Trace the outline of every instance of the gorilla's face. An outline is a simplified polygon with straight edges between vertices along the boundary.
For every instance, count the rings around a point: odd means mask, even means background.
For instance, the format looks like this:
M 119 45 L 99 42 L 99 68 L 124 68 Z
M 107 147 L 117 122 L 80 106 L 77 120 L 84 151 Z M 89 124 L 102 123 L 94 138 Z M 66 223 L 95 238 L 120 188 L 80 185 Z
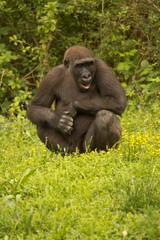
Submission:
M 83 59 L 77 60 L 74 62 L 73 71 L 73 75 L 76 82 L 78 86 L 81 91 L 86 91 L 90 89 L 94 76 L 95 72 L 95 62 L 93 58 L 87 58 Z
M 73 77 L 76 83 L 80 90 L 81 91 L 85 92 L 89 90 L 92 84 L 93 79 L 96 71 L 96 65 L 94 56 L 87 48 L 80 46 L 75 46 L 71 47 L 65 52 L 64 57 L 64 65 L 68 70 L 69 72 Z

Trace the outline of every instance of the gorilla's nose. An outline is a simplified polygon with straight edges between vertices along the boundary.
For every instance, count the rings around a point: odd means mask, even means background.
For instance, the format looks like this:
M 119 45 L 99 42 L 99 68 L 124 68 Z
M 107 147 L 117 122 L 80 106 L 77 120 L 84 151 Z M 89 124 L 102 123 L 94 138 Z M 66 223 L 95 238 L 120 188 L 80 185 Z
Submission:
M 89 73 L 83 73 L 82 76 L 82 80 L 87 81 L 91 80 L 91 74 Z

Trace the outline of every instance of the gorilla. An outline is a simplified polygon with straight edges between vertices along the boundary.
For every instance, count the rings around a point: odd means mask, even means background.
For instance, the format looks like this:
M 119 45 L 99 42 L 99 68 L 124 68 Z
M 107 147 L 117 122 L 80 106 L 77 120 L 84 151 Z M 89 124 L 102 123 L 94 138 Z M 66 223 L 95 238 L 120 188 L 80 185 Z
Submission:
M 80 46 L 72 46 L 64 54 L 63 64 L 55 67 L 47 74 L 41 82 L 38 90 L 27 112 L 27 115 L 31 122 L 37 126 L 37 133 L 42 142 L 51 150 L 57 152 L 60 148 L 61 151 L 70 153 L 78 150 L 80 153 L 85 152 L 87 148 L 91 151 L 97 149 L 97 151 L 106 150 L 117 144 L 121 137 L 122 130 L 120 125 L 120 121 L 117 115 L 121 115 L 124 111 L 126 107 L 126 96 L 124 90 L 108 66 L 103 60 L 95 58 L 88 48 Z M 55 105 L 55 110 L 52 109 L 53 102 Z

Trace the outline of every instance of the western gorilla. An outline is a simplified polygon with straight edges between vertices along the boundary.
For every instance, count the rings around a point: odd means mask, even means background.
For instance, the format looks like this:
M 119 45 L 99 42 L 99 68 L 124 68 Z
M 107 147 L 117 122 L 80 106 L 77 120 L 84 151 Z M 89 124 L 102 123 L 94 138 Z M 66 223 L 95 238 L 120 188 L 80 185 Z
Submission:
M 118 117 L 115 115 L 121 115 L 124 111 L 126 107 L 126 98 L 124 90 L 108 66 L 100 59 L 95 58 L 91 52 L 87 48 L 80 46 L 73 46 L 67 50 L 64 56 L 63 64 L 55 67 L 51 70 L 41 82 L 38 90 L 27 112 L 27 115 L 31 122 L 37 126 L 37 133 L 42 142 L 45 143 L 48 148 L 54 151 L 58 151 L 60 149 L 65 152 L 73 152 L 77 149 L 81 152 L 85 152 L 88 148 L 91 150 L 97 149 L 97 151 L 102 150 L 106 150 L 114 145 L 120 140 L 122 131 Z M 51 109 L 53 102 L 55 102 L 55 110 Z

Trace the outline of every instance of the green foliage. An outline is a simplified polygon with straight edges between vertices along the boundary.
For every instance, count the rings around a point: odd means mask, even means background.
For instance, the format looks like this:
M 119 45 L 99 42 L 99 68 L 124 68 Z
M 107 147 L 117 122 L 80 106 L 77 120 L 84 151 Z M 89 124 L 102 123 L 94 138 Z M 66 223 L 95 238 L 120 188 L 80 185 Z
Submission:
M 12 60 L 16 60 L 17 58 L 17 56 L 12 54 L 12 52 L 11 51 L 7 51 L 6 48 L 5 44 L 1 43 L 3 44 L 0 44 L 0 56 L 1 54 L 0 59 L 0 64 L 4 63 L 8 63 L 9 62 Z
M 32 125 L 25 118 L 20 119 L 16 118 L 11 120 L 0 116 L 0 230 L 0 239 L 66 239 L 70 240 L 74 239 L 116 239 L 137 239 L 158 240 L 160 235 L 159 222 L 160 196 L 160 190 L 159 186 L 160 182 L 159 174 L 160 168 L 160 150 L 159 146 L 160 142 L 160 128 L 159 111 L 153 112 L 139 109 L 133 113 L 126 112 L 122 121 L 123 135 L 122 142 L 118 149 L 112 149 L 106 153 L 102 150 L 99 154 L 96 151 L 84 154 L 75 153 L 63 156 L 51 152 L 45 148 L 36 135 L 36 128 Z
M 69 46 L 78 44 L 83 45 L 91 49 L 97 57 L 103 58 L 113 70 L 125 88 L 127 95 L 129 99 L 135 99 L 139 93 L 139 104 L 148 104 L 149 101 L 159 100 L 159 78 L 160 60 L 159 56 L 160 48 L 160 33 L 159 29 L 160 15 L 158 9 L 159 0 L 154 0 L 155 5 L 151 5 L 149 1 L 119 1 L 83 0 L 79 1 L 73 0 L 65 0 L 54 1 L 48 0 L 28 1 L 24 0 L 18 1 L 10 0 L 9 2 L 4 0 L 0 4 L 1 11 L 0 18 L 2 25 L 0 32 L 0 72 L 1 76 L 0 81 L 1 89 L 0 93 L 1 111 L 4 114 L 17 114 L 21 108 L 20 105 L 25 105 L 25 101 L 30 102 L 30 98 L 34 93 L 36 88 L 43 77 L 52 67 L 62 62 L 64 52 Z M 24 114 L 26 109 L 24 106 Z M 25 93 L 23 98 L 22 93 Z

